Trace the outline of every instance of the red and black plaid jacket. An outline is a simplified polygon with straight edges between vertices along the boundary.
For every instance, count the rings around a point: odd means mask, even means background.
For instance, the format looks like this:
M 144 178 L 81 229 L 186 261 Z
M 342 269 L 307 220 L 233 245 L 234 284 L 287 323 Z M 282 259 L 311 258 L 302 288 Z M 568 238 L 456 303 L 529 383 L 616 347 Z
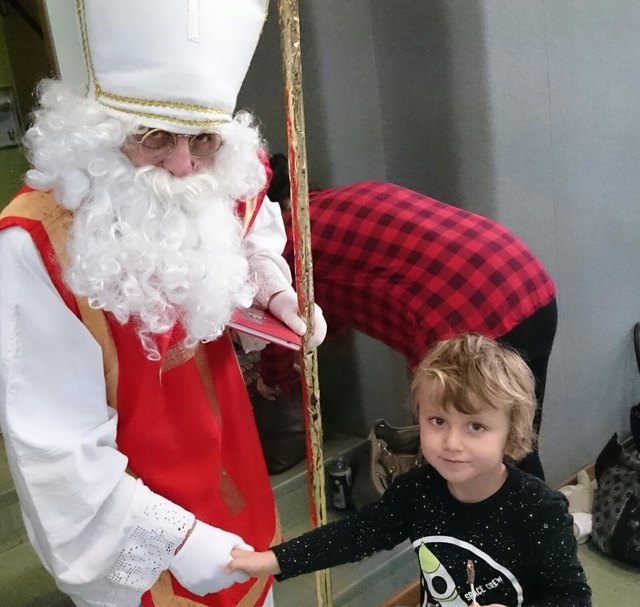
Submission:
M 368 181 L 310 193 L 311 234 L 314 271 L 315 298 L 327 317 L 330 328 L 336 324 L 349 326 L 383 342 L 406 357 L 412 368 L 419 362 L 432 342 L 468 332 L 475 332 L 490 337 L 503 336 L 555 297 L 555 285 L 542 265 L 518 238 L 494 221 L 392 184 Z M 277 368 L 272 361 L 263 363 L 266 384 L 274 385 Z M 293 268 L 290 217 L 284 217 L 289 239 L 284 255 Z

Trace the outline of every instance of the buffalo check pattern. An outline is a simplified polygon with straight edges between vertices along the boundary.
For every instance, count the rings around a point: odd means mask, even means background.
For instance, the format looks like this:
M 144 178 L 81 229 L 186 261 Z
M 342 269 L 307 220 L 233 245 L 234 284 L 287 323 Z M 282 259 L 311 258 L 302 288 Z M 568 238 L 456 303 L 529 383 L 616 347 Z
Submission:
M 500 338 L 555 297 L 554 283 L 542 265 L 520 239 L 503 226 L 489 219 L 390 183 L 366 181 L 334 189 L 317 191 L 310 193 L 311 229 L 315 298 L 327 317 L 330 328 L 343 325 L 354 328 L 383 342 L 406 357 L 411 368 L 418 363 L 431 343 L 466 332 L 474 332 Z M 290 217 L 284 217 L 289 239 L 284 255 L 293 269 Z M 272 374 L 277 373 L 277 362 L 262 361 Z

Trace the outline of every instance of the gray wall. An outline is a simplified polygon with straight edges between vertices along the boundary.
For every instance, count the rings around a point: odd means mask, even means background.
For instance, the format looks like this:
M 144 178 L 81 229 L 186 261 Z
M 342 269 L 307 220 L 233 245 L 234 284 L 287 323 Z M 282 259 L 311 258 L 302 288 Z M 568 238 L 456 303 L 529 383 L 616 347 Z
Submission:
M 640 399 L 640 380 L 633 356 L 631 328 L 640 318 L 640 214 L 637 201 L 640 188 L 640 4 L 635 0 L 335 0 L 302 1 L 304 87 L 311 181 L 327 187 L 364 178 L 387 179 L 494 218 L 515 231 L 544 262 L 557 283 L 560 315 L 558 335 L 550 366 L 541 443 L 542 456 L 551 482 L 558 482 L 593 460 L 612 431 L 627 432 L 629 407 Z M 348 388 L 333 385 L 322 393 L 324 399 L 357 394 L 360 406 L 350 403 L 346 424 L 365 426 L 390 403 L 405 400 L 406 379 L 401 358 L 380 345 L 358 334 L 349 346 L 353 356 Z M 274 18 L 267 28 L 242 97 L 264 120 L 265 132 L 274 149 L 284 150 L 284 122 L 277 28 Z

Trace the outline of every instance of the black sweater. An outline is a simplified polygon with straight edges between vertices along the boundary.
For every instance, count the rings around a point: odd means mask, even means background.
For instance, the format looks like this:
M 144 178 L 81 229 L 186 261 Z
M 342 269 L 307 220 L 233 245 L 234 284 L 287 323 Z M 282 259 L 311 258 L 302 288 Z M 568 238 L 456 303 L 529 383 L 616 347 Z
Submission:
M 499 603 L 510 607 L 591 607 L 590 590 L 577 556 L 572 521 L 563 495 L 550 489 L 539 479 L 510 466 L 507 480 L 497 492 L 480 503 L 460 503 L 450 494 L 445 481 L 432 467 L 426 466 L 401 476 L 379 501 L 346 518 L 315 530 L 273 548 L 282 572 L 278 580 L 361 559 L 377 551 L 391 549 L 409 537 L 417 554 L 421 570 L 422 596 L 421 605 L 442 605 L 448 607 L 466 607 L 471 600 L 470 588 L 466 578 L 466 562 L 471 558 L 475 566 L 475 587 L 479 604 Z

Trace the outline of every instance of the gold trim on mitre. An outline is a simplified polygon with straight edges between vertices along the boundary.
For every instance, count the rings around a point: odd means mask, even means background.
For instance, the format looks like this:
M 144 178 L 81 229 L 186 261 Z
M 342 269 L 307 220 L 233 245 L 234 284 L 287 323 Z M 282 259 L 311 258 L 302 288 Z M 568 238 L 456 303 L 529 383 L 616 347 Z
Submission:
M 151 126 L 163 126 L 176 125 L 188 127 L 198 130 L 206 130 L 230 122 L 232 118 L 232 111 L 208 105 L 124 95 L 109 90 L 105 90 L 99 81 L 90 45 L 86 19 L 85 0 L 76 0 L 76 11 L 79 24 L 84 57 L 89 79 L 87 86 L 87 95 L 93 94 L 97 102 L 110 110 L 143 119 Z M 256 42 L 262 34 L 268 12 L 269 0 L 264 0 L 264 18 Z M 194 117 L 193 114 L 204 114 L 200 117 Z M 159 111 L 144 111 L 145 108 Z M 185 113 L 193 115 L 185 118 Z M 203 0 L 192 0 L 197 3 Z M 191 10 L 191 0 L 188 8 Z
M 206 120 L 184 119 L 167 114 L 163 115 L 158 113 L 144 112 L 131 109 L 126 109 L 104 102 L 99 99 L 95 99 L 103 106 L 113 110 L 135 116 L 157 121 L 166 122 L 188 126 L 197 126 L 200 130 L 204 130 L 230 122 L 230 116 L 226 114 L 215 120 Z

